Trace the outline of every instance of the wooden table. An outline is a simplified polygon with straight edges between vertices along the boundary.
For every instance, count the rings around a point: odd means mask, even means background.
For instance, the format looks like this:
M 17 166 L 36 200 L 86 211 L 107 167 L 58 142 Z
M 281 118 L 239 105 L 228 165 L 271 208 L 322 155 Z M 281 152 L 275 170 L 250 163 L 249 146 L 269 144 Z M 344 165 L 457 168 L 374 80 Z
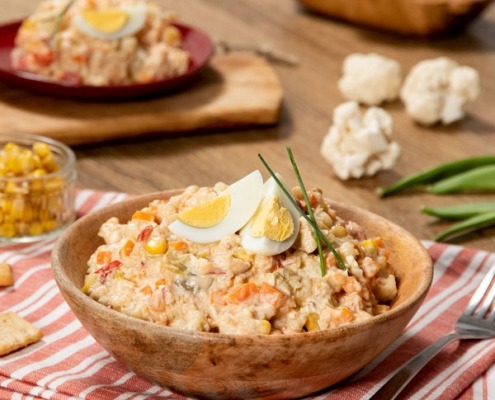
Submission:
M 292 0 L 163 0 L 163 4 L 179 12 L 182 21 L 207 31 L 212 37 L 225 39 L 234 44 L 257 44 L 268 43 L 281 50 L 297 55 L 300 60 L 299 66 L 273 65 L 284 87 L 284 101 L 279 125 L 256 129 L 234 129 L 187 134 L 167 135 L 76 147 L 79 187 L 127 192 L 138 194 L 165 189 L 183 187 L 190 184 L 209 185 L 219 181 L 232 182 L 255 169 L 264 170 L 256 154 L 262 153 L 274 169 L 282 173 L 291 184 L 296 184 L 286 154 L 286 146 L 292 147 L 307 187 L 322 187 L 328 197 L 369 209 L 403 226 L 420 239 L 428 239 L 447 226 L 421 214 L 418 207 L 426 204 L 434 206 L 481 200 L 495 200 L 495 195 L 477 195 L 437 196 L 418 194 L 379 199 L 374 192 L 377 187 L 390 184 L 402 176 L 453 159 L 495 152 L 495 6 L 491 7 L 461 35 L 435 40 L 420 40 L 376 32 L 319 17 L 305 11 Z M 403 148 L 402 158 L 393 170 L 381 173 L 372 178 L 342 182 L 335 178 L 331 168 L 320 155 L 320 145 L 331 123 L 333 109 L 343 101 L 337 87 L 343 59 L 352 52 L 375 52 L 399 60 L 405 72 L 420 60 L 446 55 L 478 69 L 482 79 L 482 94 L 480 99 L 468 107 L 469 117 L 449 127 L 424 128 L 413 123 L 399 102 L 385 106 L 394 119 L 396 139 Z M 37 0 L 2 0 L 1 22 L 22 18 L 34 8 Z M 461 238 L 454 243 L 495 251 L 495 228 Z

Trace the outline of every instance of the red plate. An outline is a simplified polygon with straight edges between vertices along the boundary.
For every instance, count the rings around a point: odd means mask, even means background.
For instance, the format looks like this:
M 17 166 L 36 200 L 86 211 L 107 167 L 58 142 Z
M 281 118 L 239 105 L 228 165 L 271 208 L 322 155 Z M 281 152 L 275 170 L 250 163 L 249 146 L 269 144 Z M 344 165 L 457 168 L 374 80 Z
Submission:
M 183 84 L 195 76 L 208 62 L 213 53 L 213 44 L 208 35 L 201 31 L 182 24 L 174 24 L 183 34 L 183 46 L 190 54 L 190 64 L 188 70 L 183 74 L 175 77 L 143 84 L 138 84 L 103 86 L 93 86 L 53 81 L 37 75 L 14 70 L 11 65 L 10 54 L 14 46 L 14 42 L 17 31 L 22 21 L 18 21 L 10 24 L 0 26 L 0 80 L 6 84 L 31 91 L 52 96 L 58 96 L 76 99 L 99 100 L 115 100 L 126 99 L 144 96 L 162 94 Z

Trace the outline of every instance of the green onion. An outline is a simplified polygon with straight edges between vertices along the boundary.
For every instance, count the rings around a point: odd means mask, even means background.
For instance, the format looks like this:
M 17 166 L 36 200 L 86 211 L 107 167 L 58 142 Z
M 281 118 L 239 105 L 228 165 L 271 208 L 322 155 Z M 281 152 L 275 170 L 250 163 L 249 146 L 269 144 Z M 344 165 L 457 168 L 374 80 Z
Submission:
M 56 17 L 55 25 L 53 30 L 51 34 L 50 41 L 51 44 L 54 45 L 54 40 L 57 33 L 59 32 L 61 24 L 63 18 L 69 10 L 74 4 L 76 0 L 69 0 L 65 6 L 62 10 Z
M 454 236 L 456 236 L 492 226 L 495 226 L 495 211 L 493 211 L 474 216 L 467 219 L 452 226 L 452 227 L 441 233 L 434 238 L 435 241 L 444 241 Z
M 320 269 L 323 277 L 326 273 L 325 261 L 323 256 L 323 252 L 320 239 L 320 234 L 317 228 L 316 221 L 312 207 L 303 182 L 298 168 L 290 148 L 286 148 L 292 165 L 299 185 L 302 191 L 304 199 L 307 205 L 308 213 L 310 218 L 314 224 L 312 225 L 313 229 L 316 239 L 319 255 L 320 261 Z
M 320 260 L 320 268 L 323 277 L 325 275 L 326 271 L 324 260 L 323 252 L 319 238 L 324 241 L 327 246 L 334 255 L 341 269 L 346 270 L 346 267 L 340 255 L 328 239 L 319 228 L 316 223 L 311 205 L 307 196 L 307 193 L 302 182 L 302 179 L 291 151 L 290 148 L 286 148 L 288 153 L 301 189 L 305 198 L 310 216 L 309 216 L 301 209 L 292 195 L 285 187 L 275 173 L 264 159 L 260 153 L 258 156 L 265 167 L 277 184 L 295 207 L 311 226 L 316 236 Z
M 489 155 L 484 156 L 478 156 L 457 160 L 439 165 L 405 177 L 388 187 L 378 189 L 378 193 L 380 197 L 385 197 L 410 188 L 431 184 L 445 178 L 476 168 L 488 165 L 495 165 L 495 156 Z

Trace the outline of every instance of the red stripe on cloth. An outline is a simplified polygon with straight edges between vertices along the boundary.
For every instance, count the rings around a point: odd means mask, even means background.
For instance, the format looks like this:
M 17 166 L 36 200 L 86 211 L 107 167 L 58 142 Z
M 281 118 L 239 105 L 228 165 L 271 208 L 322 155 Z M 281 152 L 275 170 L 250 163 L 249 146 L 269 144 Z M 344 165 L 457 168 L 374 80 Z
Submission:
M 50 250 L 55 240 L 0 248 L 0 260 L 12 262 L 16 282 L 14 288 L 0 289 L 0 311 L 14 310 L 44 331 L 43 340 L 26 348 L 0 358 L 0 399 L 23 398 L 62 400 L 75 399 L 113 400 L 118 398 L 139 399 L 186 399 L 186 397 L 171 392 L 135 375 L 105 352 L 79 323 L 66 304 L 54 282 L 50 267 Z M 424 242 L 435 264 L 434 282 L 422 306 L 401 337 L 381 355 L 365 368 L 361 379 L 329 389 L 312 399 L 367 399 L 382 384 L 385 379 L 410 358 L 437 338 L 450 332 L 490 263 L 495 261 L 495 255 L 473 249 L 432 242 Z M 450 345 L 413 380 L 400 399 L 475 399 L 487 400 L 495 398 L 495 341 L 468 341 Z M 104 193 L 80 189 L 77 193 L 78 216 L 84 215 L 111 203 L 124 199 L 127 195 L 111 192 Z

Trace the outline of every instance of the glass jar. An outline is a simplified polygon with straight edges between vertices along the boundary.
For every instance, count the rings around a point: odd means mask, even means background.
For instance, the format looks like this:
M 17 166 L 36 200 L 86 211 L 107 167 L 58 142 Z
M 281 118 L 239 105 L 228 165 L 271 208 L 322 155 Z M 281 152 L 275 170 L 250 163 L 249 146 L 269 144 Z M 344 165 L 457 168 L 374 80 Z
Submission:
M 2 133 L 0 137 L 0 243 L 17 243 L 30 242 L 52 237 L 58 234 L 75 219 L 75 182 L 76 178 L 75 161 L 75 156 L 72 150 L 64 144 L 55 140 L 41 136 L 25 134 L 10 134 Z

